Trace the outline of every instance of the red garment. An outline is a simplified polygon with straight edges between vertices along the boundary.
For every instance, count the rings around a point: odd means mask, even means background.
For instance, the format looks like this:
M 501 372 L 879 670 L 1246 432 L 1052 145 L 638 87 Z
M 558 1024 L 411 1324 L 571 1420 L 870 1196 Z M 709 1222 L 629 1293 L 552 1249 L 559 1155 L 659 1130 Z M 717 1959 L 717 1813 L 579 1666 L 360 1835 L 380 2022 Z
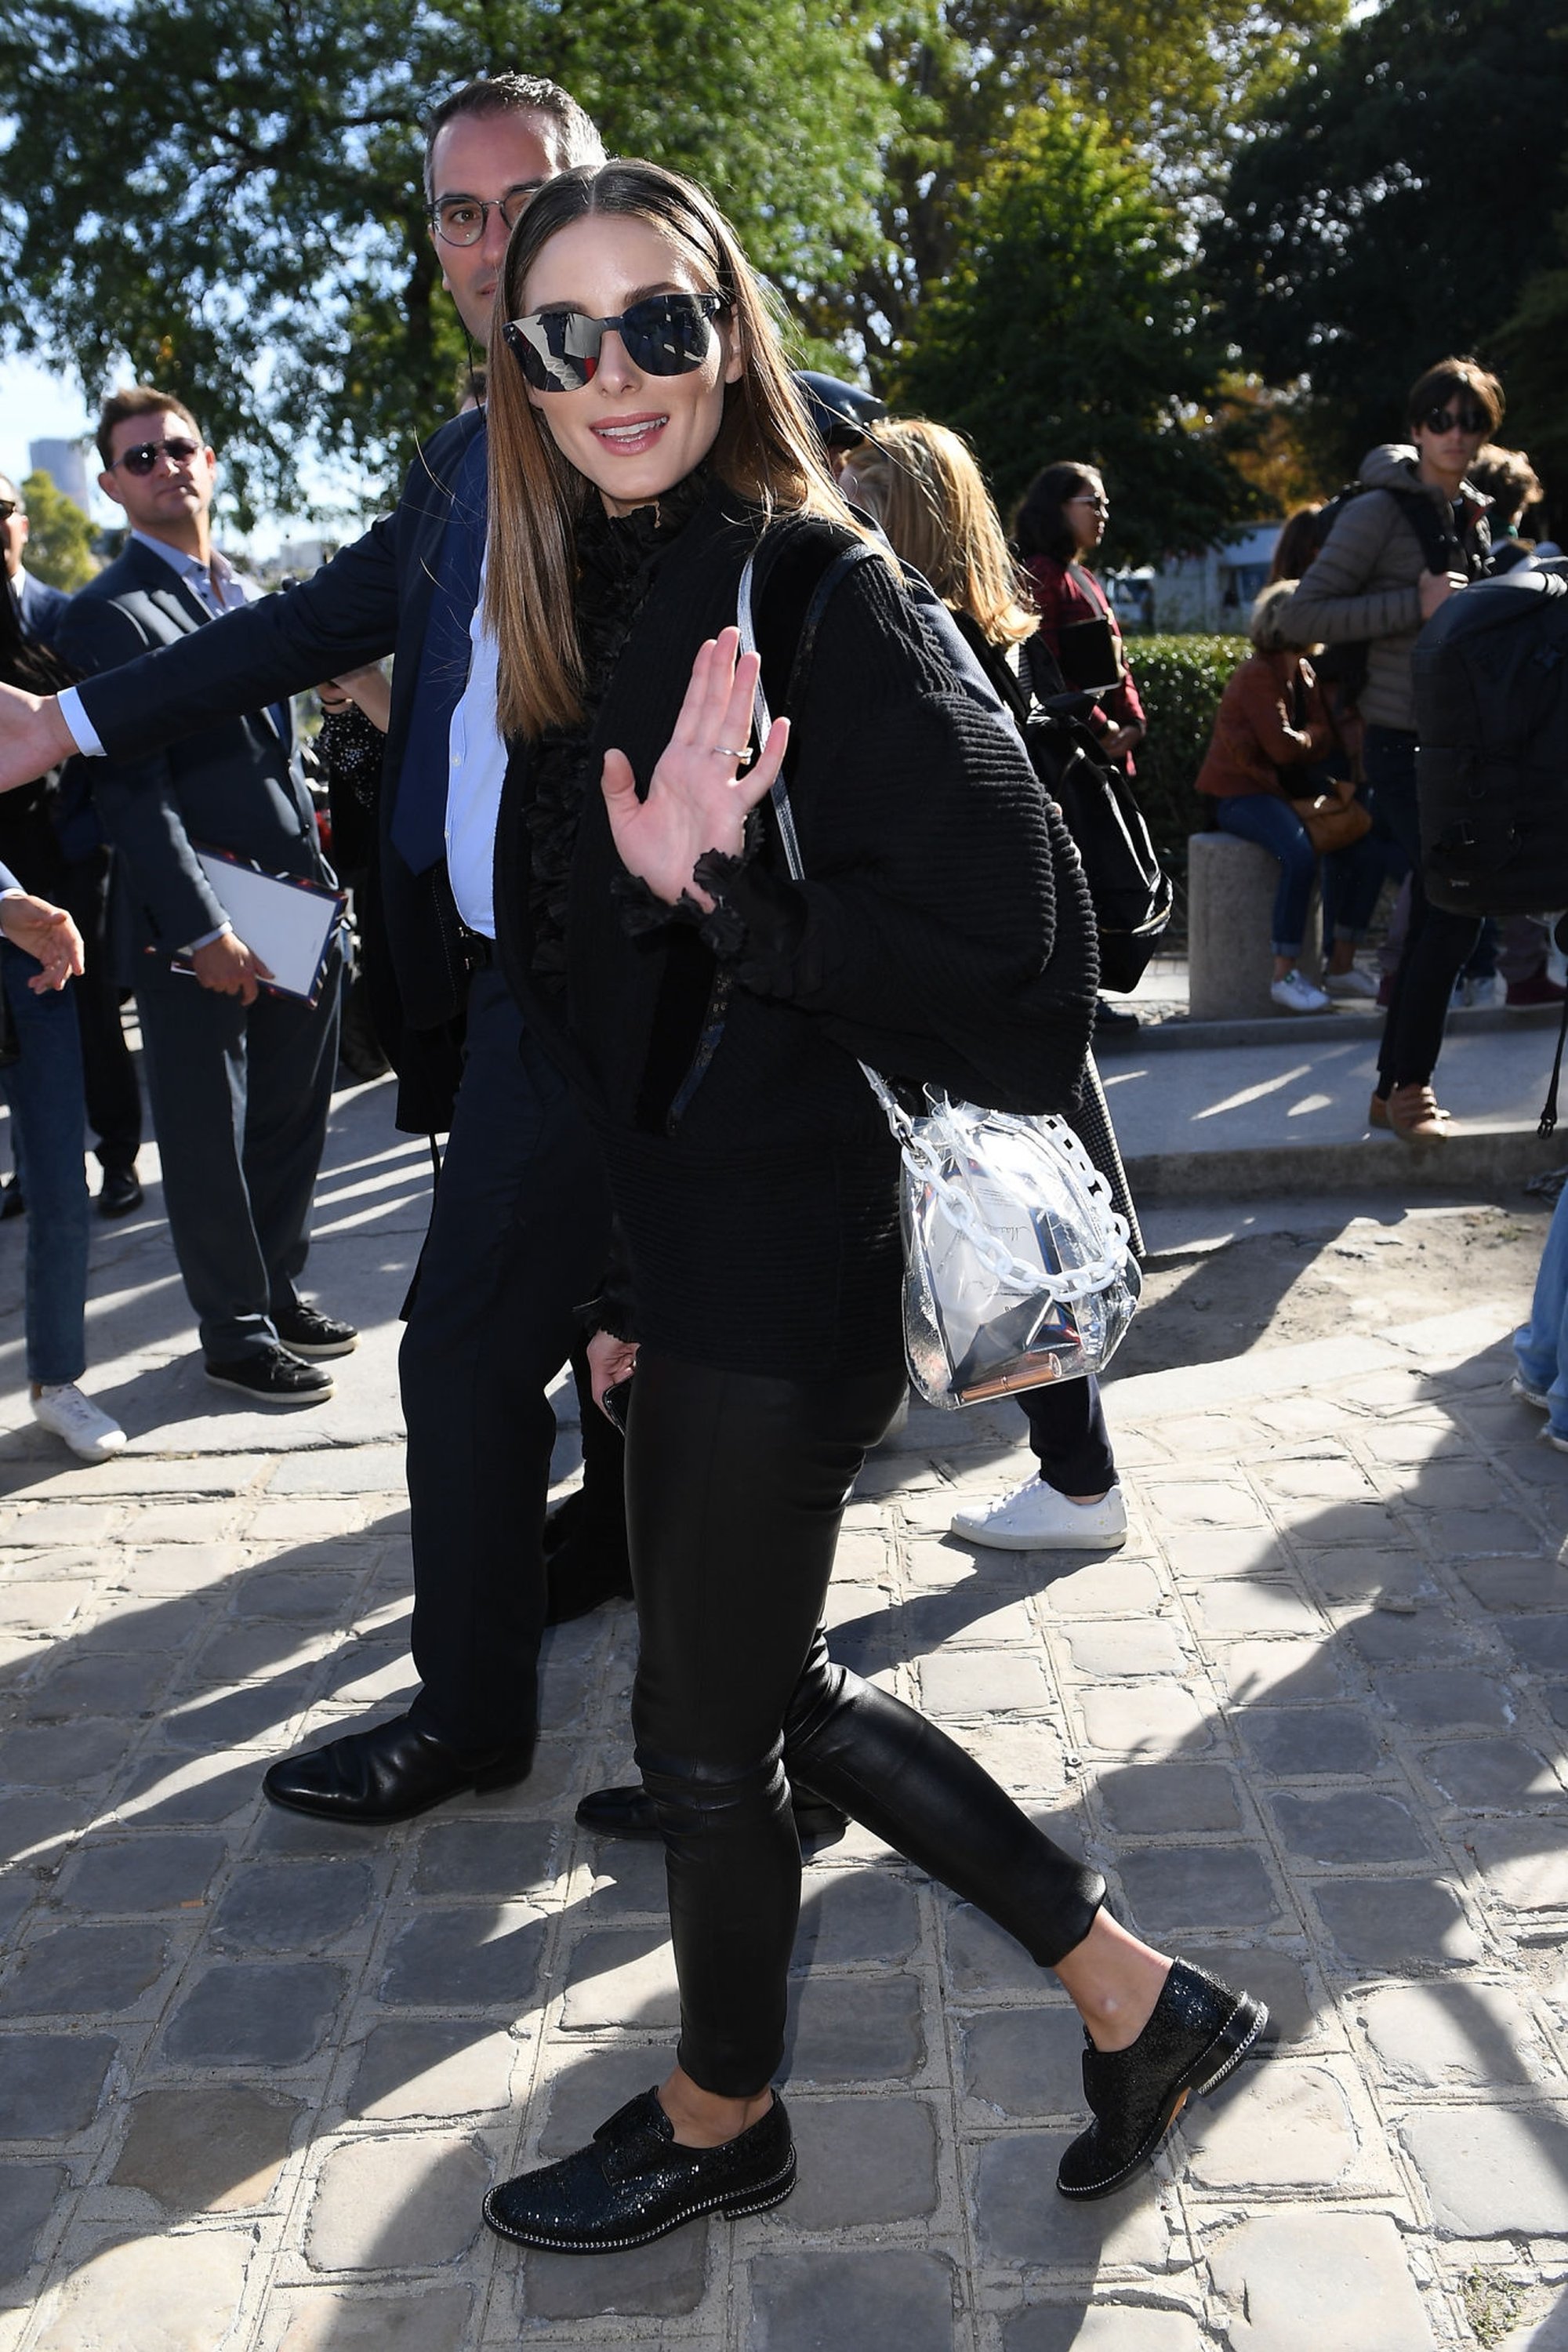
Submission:
M 1146 731 L 1147 720 L 1126 656 L 1118 619 L 1100 583 L 1080 562 L 1070 568 L 1049 555 L 1036 554 L 1024 566 L 1040 617 L 1039 634 L 1059 663 L 1061 629 L 1068 625 L 1087 620 L 1108 619 L 1123 672 L 1122 683 L 1094 707 L 1089 723 L 1099 734 L 1114 725 L 1135 726 Z M 1134 772 L 1131 756 L 1122 762 L 1129 776 Z M 1087 583 L 1089 593 L 1079 585 L 1079 580 Z
M 1307 766 L 1329 758 L 1338 747 L 1338 739 L 1323 689 L 1305 656 L 1289 648 L 1270 654 L 1255 653 L 1234 671 L 1226 687 L 1195 788 L 1213 798 L 1265 793 L 1284 798 L 1277 772 L 1279 767 Z M 1304 724 L 1298 726 L 1297 682 L 1300 684 L 1300 715 Z

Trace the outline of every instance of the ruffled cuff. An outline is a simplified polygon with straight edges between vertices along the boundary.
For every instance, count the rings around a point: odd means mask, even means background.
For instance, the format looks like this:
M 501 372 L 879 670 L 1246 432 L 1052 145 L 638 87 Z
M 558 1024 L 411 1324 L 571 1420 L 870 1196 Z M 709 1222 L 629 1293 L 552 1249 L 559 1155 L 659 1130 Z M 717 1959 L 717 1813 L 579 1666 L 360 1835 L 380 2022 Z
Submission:
M 742 983 L 769 993 L 790 994 L 806 922 L 805 903 L 794 883 L 774 877 L 756 861 L 763 834 L 755 810 L 748 817 L 743 845 L 738 856 L 710 849 L 695 860 L 693 880 L 714 902 L 704 909 L 688 891 L 672 904 L 658 898 L 642 879 L 623 871 L 612 885 L 624 929 L 636 937 L 677 922 L 695 929 L 719 961 L 732 966 Z

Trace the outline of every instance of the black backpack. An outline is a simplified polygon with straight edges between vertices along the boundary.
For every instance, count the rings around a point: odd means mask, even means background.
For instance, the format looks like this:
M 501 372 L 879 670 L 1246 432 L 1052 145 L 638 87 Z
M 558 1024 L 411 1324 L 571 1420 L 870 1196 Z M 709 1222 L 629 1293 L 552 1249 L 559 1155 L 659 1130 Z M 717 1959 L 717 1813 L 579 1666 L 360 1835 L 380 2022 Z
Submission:
M 1120 769 L 1104 758 L 1086 720 L 1094 694 L 1069 692 L 1055 660 L 1037 634 L 1023 643 L 1024 677 L 1033 698 L 1024 729 L 1026 745 L 1037 775 L 1058 804 L 1080 856 L 1099 931 L 1102 985 L 1118 993 L 1131 991 L 1142 977 L 1171 919 L 1174 893 L 1171 878 L 1163 869 L 1131 787 Z
M 1568 562 L 1561 559 L 1520 567 L 1472 585 L 1443 604 L 1421 632 L 1413 659 L 1419 742 L 1416 763 L 1425 887 L 1434 906 L 1475 917 L 1541 912 L 1568 908 Z M 1566 1001 L 1551 1084 L 1539 1130 L 1552 1133 L 1568 1010 Z
M 1419 540 L 1426 570 L 1434 572 L 1462 572 L 1474 576 L 1485 557 L 1486 538 L 1482 533 L 1482 552 L 1473 558 L 1432 499 L 1422 490 L 1374 485 L 1395 502 Z M 1363 639 L 1334 644 L 1312 657 L 1314 668 L 1321 680 L 1338 688 L 1343 701 L 1353 708 L 1365 685 L 1371 642 Z M 1320 553 L 1341 513 L 1352 500 L 1372 494 L 1367 485 L 1358 482 L 1345 485 L 1322 505 L 1311 520 L 1310 559 Z
M 1413 662 L 1418 737 L 1417 777 L 1426 889 L 1433 905 L 1457 913 L 1498 916 L 1568 908 L 1568 562 L 1558 559 L 1474 583 L 1442 605 L 1420 634 Z

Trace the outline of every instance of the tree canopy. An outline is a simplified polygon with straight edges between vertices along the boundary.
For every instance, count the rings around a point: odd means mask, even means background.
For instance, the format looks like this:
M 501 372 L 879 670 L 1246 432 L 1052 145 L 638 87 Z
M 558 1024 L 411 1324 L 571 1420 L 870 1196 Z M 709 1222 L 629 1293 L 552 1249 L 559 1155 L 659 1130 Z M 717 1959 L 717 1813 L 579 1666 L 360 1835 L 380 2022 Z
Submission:
M 0 337 L 75 370 L 91 397 L 125 367 L 192 400 L 219 448 L 239 520 L 299 505 L 300 443 L 389 481 L 418 436 L 455 405 L 461 341 L 426 232 L 418 124 L 435 99 L 479 72 L 520 68 L 558 79 L 595 113 L 611 151 L 648 153 L 713 185 L 762 267 L 784 282 L 850 265 L 875 239 L 873 200 L 887 98 L 841 17 L 809 0 L 596 0 L 563 11 L 545 0 L 453 0 L 439 12 L 408 0 L 19 0 L 0 19 L 0 111 L 15 121 L 0 212 Z
M 1527 399 L 1511 399 L 1506 440 L 1561 436 L 1568 381 L 1561 329 L 1542 336 L 1539 324 L 1563 268 L 1552 217 L 1568 201 L 1563 122 L 1568 117 L 1568 0 L 1392 0 L 1313 54 L 1306 70 L 1257 109 L 1235 160 L 1220 220 L 1207 240 L 1211 281 L 1237 341 L 1273 383 L 1310 377 L 1310 425 L 1329 468 L 1350 472 L 1370 445 L 1401 431 L 1404 393 L 1427 363 L 1451 352 L 1504 360 L 1508 345 L 1532 352 Z
M 915 341 L 893 384 L 897 401 L 966 431 L 1002 502 L 1015 500 L 1043 464 L 1073 457 L 1100 465 L 1114 499 L 1108 553 L 1142 562 L 1169 548 L 1205 545 L 1253 504 L 1251 490 L 1226 454 L 1244 428 L 1217 423 L 1207 407 L 1225 357 L 1197 310 L 1169 215 L 1153 192 L 1147 166 L 1103 131 L 1060 108 L 1032 110 L 1016 122 L 1012 144 L 958 200 L 956 260 L 942 283 L 925 293 Z
M 95 533 L 89 517 L 57 487 L 47 472 L 35 471 L 27 475 L 21 486 L 29 528 L 25 551 L 26 568 L 50 585 L 73 593 L 95 576 L 98 567 L 91 553 Z

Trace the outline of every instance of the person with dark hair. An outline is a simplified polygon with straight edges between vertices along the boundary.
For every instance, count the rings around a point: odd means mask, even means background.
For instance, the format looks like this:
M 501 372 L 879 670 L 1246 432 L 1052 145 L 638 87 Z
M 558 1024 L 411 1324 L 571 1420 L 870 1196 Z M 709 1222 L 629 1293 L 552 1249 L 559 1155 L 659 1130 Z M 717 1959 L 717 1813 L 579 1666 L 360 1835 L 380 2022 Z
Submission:
M 1107 2194 L 1146 2160 L 1184 2095 L 1227 2073 L 1259 2031 L 1259 2007 L 1135 1939 L 1107 1916 L 1100 1876 L 1058 1847 L 936 1727 L 828 1659 L 820 1620 L 847 1490 L 904 1394 L 897 1149 L 855 1057 L 985 1100 L 997 1089 L 1064 1109 L 1075 1096 L 1089 1041 L 1097 965 L 1092 915 L 1074 853 L 1004 710 L 961 682 L 945 650 L 952 623 L 930 618 L 837 494 L 782 362 L 763 294 L 730 227 L 702 191 L 650 163 L 568 173 L 538 197 L 510 246 L 499 299 L 511 363 L 499 354 L 490 392 L 490 544 L 483 612 L 496 711 L 513 746 L 497 835 L 498 940 L 514 987 L 579 1090 L 604 1155 L 621 1240 L 589 1351 L 596 1394 L 626 1405 L 627 1505 L 641 1644 L 632 1706 L 638 1762 L 664 1837 L 682 2031 L 673 2072 L 608 2120 L 587 2149 L 493 2189 L 484 2204 L 490 2227 L 521 2243 L 587 2254 L 640 2244 L 708 2211 L 758 2212 L 788 2196 L 796 2167 L 788 2116 L 775 2091 L 801 1879 L 789 1788 L 797 1776 L 1001 1920 L 1064 1985 L 1092 2036 L 1084 2074 L 1096 2121 L 1064 2154 L 1058 2188 L 1073 2198 Z M 782 626 L 772 592 L 841 565 L 794 710 L 753 744 L 757 656 L 738 659 L 737 597 L 753 555 L 762 641 Z M 794 881 L 763 806 L 787 750 L 805 881 Z
M 0 800 L 0 1094 L 11 1113 L 13 1150 L 27 1211 L 25 1244 L 25 1344 L 33 1416 L 86 1462 L 108 1461 L 126 1444 L 125 1432 L 79 1387 L 87 1364 L 85 1311 L 89 1246 L 88 1197 L 83 1163 L 83 1080 L 79 1030 L 70 994 L 82 971 L 82 942 L 68 912 L 53 895 L 64 864 L 52 820 L 53 774 Z M 25 639 L 16 601 L 0 595 L 0 681 L 30 693 L 50 693 L 68 682 L 69 674 L 51 652 Z
M 1438 1145 L 1447 1134 L 1447 1118 L 1431 1087 L 1453 985 L 1478 942 L 1479 921 L 1431 908 L 1423 888 L 1415 770 L 1416 737 L 1412 657 L 1419 629 L 1449 596 L 1485 571 L 1489 556 L 1488 502 L 1467 479 L 1468 467 L 1501 421 L 1504 394 L 1496 378 L 1473 359 L 1453 358 L 1426 370 L 1411 388 L 1405 408 L 1413 443 L 1383 445 L 1370 452 L 1360 469 L 1363 493 L 1342 506 L 1321 551 L 1301 580 L 1280 623 L 1294 643 L 1367 643 L 1365 682 L 1358 699 L 1364 724 L 1363 767 L 1375 814 L 1411 862 L 1411 913 L 1384 1031 L 1368 1122 L 1414 1146 Z
M 1039 619 L 1039 637 L 1057 663 L 1069 688 L 1093 691 L 1096 698 L 1086 720 L 1099 737 L 1101 751 L 1131 778 L 1135 773 L 1134 753 L 1148 730 L 1146 718 L 1126 656 L 1119 621 L 1108 596 L 1085 561 L 1103 540 L 1110 508 L 1099 468 L 1074 460 L 1048 464 L 1031 483 L 1014 517 L 1013 538 Z M 1137 1016 L 1101 999 L 1097 1003 L 1096 1029 L 1111 1034 L 1137 1029 Z
M 1293 580 L 1268 583 L 1255 602 L 1247 626 L 1255 653 L 1234 671 L 1226 687 L 1195 788 L 1214 803 L 1217 827 L 1264 848 L 1280 866 L 1272 924 L 1272 1000 L 1288 1013 L 1312 1013 L 1328 1009 L 1332 995 L 1371 996 L 1376 984 L 1354 966 L 1354 947 L 1364 937 L 1382 886 L 1384 860 L 1363 827 L 1360 839 L 1324 854 L 1322 924 L 1328 952 L 1322 990 L 1300 971 L 1310 896 L 1320 861 L 1303 813 L 1321 797 L 1354 797 L 1348 761 L 1309 654 L 1282 639 L 1279 624 L 1294 593 Z

